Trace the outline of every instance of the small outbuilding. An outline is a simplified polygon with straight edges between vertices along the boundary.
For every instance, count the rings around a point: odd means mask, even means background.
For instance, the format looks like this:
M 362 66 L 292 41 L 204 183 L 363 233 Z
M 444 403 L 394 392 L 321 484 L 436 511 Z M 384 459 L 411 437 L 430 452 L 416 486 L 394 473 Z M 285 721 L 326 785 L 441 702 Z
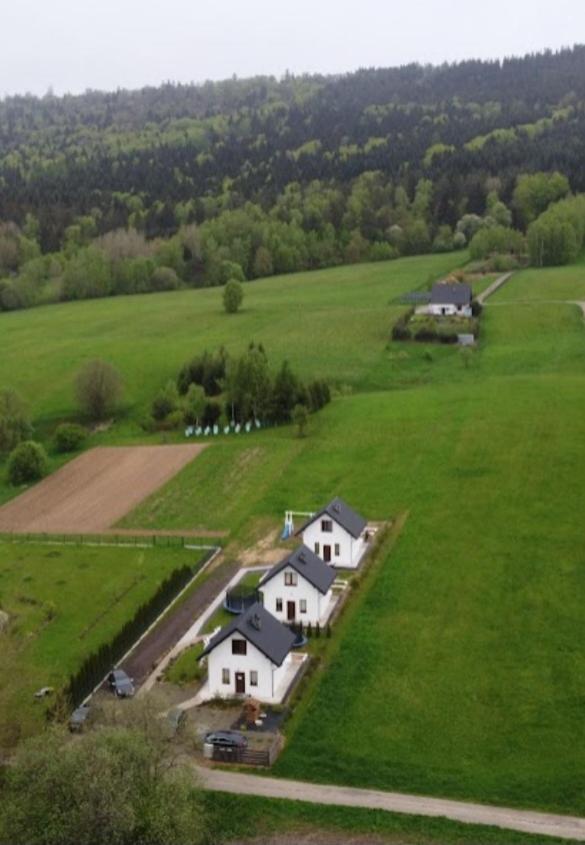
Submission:
M 266 610 L 260 603 L 256 603 L 213 636 L 199 658 L 207 657 L 208 665 L 207 697 L 251 696 L 263 702 L 276 703 L 282 701 L 296 672 L 291 659 L 291 650 L 296 635 Z
M 281 622 L 309 624 L 313 625 L 326 623 L 333 604 L 332 585 L 335 578 L 335 570 L 306 546 L 302 545 L 274 566 L 261 580 L 259 587 L 263 597 L 263 605 Z
M 303 543 L 326 563 L 338 568 L 357 568 L 367 548 L 368 540 L 367 521 L 337 496 L 324 508 L 309 519 L 297 533 L 302 535 Z
M 425 308 L 420 310 L 430 315 L 441 316 L 451 316 L 472 317 L 472 312 L 471 306 L 472 300 L 472 291 L 470 286 L 466 283 L 454 282 L 440 282 L 433 285 L 429 304 Z

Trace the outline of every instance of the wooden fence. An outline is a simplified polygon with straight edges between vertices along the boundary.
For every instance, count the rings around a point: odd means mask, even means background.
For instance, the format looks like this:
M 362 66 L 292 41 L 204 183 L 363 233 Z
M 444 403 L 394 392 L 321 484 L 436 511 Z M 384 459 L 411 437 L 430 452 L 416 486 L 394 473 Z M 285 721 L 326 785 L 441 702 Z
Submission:
M 255 766 L 272 766 L 279 754 L 282 748 L 282 737 L 279 736 L 275 737 L 269 748 L 256 750 L 248 748 L 240 748 L 214 747 L 213 751 L 212 760 L 216 762 Z

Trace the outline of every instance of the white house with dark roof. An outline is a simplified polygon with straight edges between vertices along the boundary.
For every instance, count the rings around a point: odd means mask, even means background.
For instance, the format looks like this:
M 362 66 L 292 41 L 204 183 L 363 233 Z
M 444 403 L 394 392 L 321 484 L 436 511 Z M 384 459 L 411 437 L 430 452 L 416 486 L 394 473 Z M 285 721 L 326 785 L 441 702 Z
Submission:
M 269 612 L 282 622 L 292 622 L 315 625 L 326 623 L 333 606 L 332 585 L 335 578 L 334 570 L 304 544 L 275 565 L 262 579 L 259 585 L 263 598 L 263 605 Z
M 449 316 L 472 317 L 472 290 L 468 284 L 457 282 L 453 283 L 447 282 L 440 282 L 433 285 L 430 298 L 429 304 L 423 307 L 417 308 L 417 313 L 424 313 L 436 316 Z
M 282 702 L 297 669 L 292 663 L 291 648 L 296 636 L 264 608 L 260 603 L 256 603 L 213 636 L 199 659 L 206 657 L 208 665 L 207 697 L 249 696 L 268 703 Z
M 326 563 L 334 567 L 356 569 L 366 550 L 368 542 L 367 521 L 339 498 L 335 499 L 309 519 L 297 533 L 302 535 L 303 543 Z

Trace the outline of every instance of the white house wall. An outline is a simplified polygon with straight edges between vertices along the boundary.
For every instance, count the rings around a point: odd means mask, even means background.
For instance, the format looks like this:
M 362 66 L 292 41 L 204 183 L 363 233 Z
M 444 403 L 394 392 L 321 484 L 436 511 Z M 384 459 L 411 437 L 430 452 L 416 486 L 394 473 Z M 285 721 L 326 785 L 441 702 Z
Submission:
M 429 304 L 423 312 L 435 316 L 452 316 L 471 317 L 471 306 L 461 306 L 459 310 L 457 306 L 451 304 Z
M 321 532 L 321 517 L 307 527 L 303 532 L 303 543 L 313 552 L 325 560 L 324 546 L 329 546 L 331 550 L 331 558 L 329 562 L 333 567 L 350 568 L 356 568 L 365 550 L 365 542 L 361 537 L 356 540 L 341 526 L 333 520 L 333 532 Z M 335 546 L 339 545 L 339 554 L 335 554 Z M 329 519 L 326 515 L 323 519 Z
M 328 604 L 331 599 L 331 589 L 324 595 L 292 567 L 287 567 L 259 587 L 263 595 L 263 606 L 280 621 L 285 623 L 290 621 L 288 615 L 288 602 L 293 602 L 295 607 L 295 614 L 294 621 L 314 625 L 323 618 Z M 285 584 L 285 572 L 293 572 L 297 574 L 297 585 L 295 586 Z M 301 600 L 306 601 L 306 612 L 301 614 L 300 607 Z M 277 599 L 282 599 L 282 609 L 277 611 Z
M 245 679 L 245 695 L 270 703 L 278 701 L 275 694 L 290 661 L 290 653 L 285 659 L 280 668 L 276 666 L 247 639 L 247 655 L 232 654 L 232 639 L 244 639 L 240 634 L 234 633 L 214 648 L 212 652 L 207 656 L 209 693 L 210 697 L 218 696 L 227 697 L 236 696 L 236 673 L 243 672 Z M 250 671 L 256 671 L 258 675 L 258 686 L 252 686 L 250 682 Z M 224 684 L 222 680 L 222 669 L 229 669 L 229 684 Z

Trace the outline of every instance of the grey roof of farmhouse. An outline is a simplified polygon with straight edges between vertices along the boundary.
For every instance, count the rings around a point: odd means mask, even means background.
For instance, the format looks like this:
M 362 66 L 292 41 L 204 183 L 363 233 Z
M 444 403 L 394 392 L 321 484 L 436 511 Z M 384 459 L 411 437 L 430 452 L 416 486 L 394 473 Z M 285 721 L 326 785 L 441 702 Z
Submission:
M 291 567 L 323 594 L 328 592 L 335 578 L 334 570 L 306 546 L 302 545 L 274 566 L 261 580 L 260 586 L 270 580 L 287 567 Z
M 469 305 L 472 299 L 472 293 L 471 288 L 468 284 L 456 282 L 457 283 L 437 283 L 433 285 L 431 293 L 431 304 Z
M 296 533 L 304 532 L 305 528 L 324 516 L 328 516 L 336 522 L 356 539 L 360 536 L 367 524 L 367 520 L 360 515 L 351 508 L 340 498 L 336 497 L 324 508 L 308 520 Z
M 207 655 L 217 646 L 232 634 L 238 633 L 250 642 L 276 665 L 280 666 L 289 652 L 295 639 L 295 634 L 273 616 L 258 602 L 252 606 L 219 631 L 211 640 L 202 653 L 199 659 Z

